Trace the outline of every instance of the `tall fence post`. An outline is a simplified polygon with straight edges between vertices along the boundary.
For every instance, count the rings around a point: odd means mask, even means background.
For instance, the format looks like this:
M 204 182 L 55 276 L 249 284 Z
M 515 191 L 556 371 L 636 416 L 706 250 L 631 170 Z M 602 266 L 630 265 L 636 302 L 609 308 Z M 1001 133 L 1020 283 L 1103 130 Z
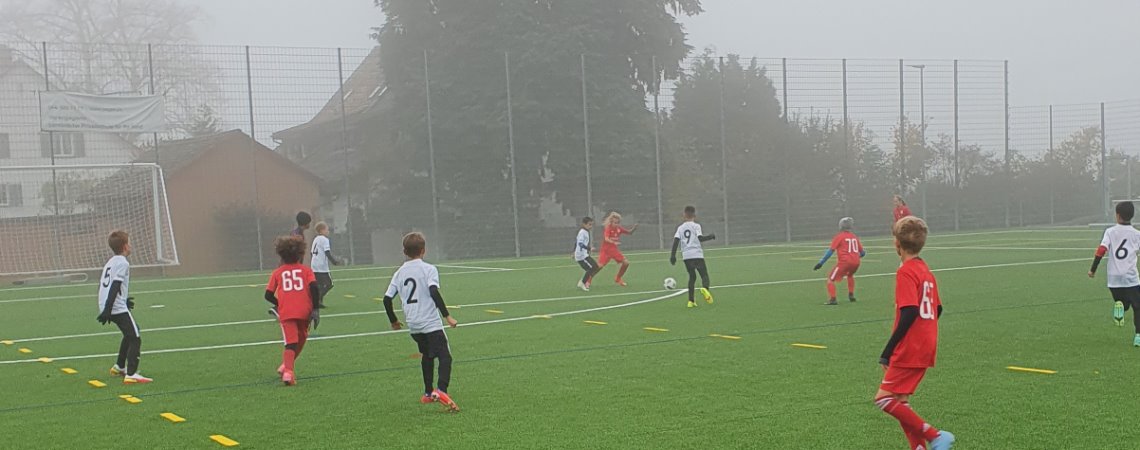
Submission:
M 586 71 L 586 66 L 585 55 L 581 53 L 580 58 L 581 84 L 583 123 L 583 131 L 584 135 L 583 139 L 585 162 L 586 190 L 587 198 L 587 216 L 594 216 L 593 205 L 591 168 L 590 159 L 590 145 L 589 122 Z
M 53 256 L 53 262 L 57 270 L 62 269 L 63 265 L 62 259 L 63 255 L 62 248 L 61 230 L 59 228 L 59 198 L 58 177 L 56 169 L 55 142 L 55 137 L 54 132 L 47 131 L 48 152 L 50 159 L 52 182 L 53 234 L 53 240 L 55 243 L 55 253 Z M 45 91 L 51 91 L 49 72 L 47 42 L 41 42 L 44 85 Z M 41 125 L 40 134 L 44 132 Z
M 1049 219 L 1051 225 L 1055 224 L 1055 188 L 1052 175 L 1048 179 L 1050 197 L 1049 210 Z M 1048 122 L 1049 144 L 1049 152 L 1050 156 L 1053 156 L 1054 148 L 1054 133 L 1053 128 L 1054 124 L 1053 117 L 1053 105 L 1048 105 Z M 1056 164 L 1055 160 L 1051 160 L 1050 165 L 1050 169 L 1054 169 L 1052 166 Z M 1050 170 L 1052 173 L 1054 170 Z
M 899 195 L 906 195 L 909 183 L 907 181 L 906 158 L 906 134 L 907 136 L 905 105 L 905 97 L 904 60 L 899 58 L 898 65 L 899 93 L 899 146 L 898 150 L 900 163 L 899 168 Z
M 1010 210 L 1014 185 L 1011 165 L 1010 142 L 1010 117 L 1009 94 L 1009 61 L 1005 60 L 1003 65 L 1004 83 L 1003 87 L 1004 95 L 1004 166 L 1006 182 L 1007 185 L 1005 203 L 1005 227 L 1008 228 L 1011 226 Z
M 784 191 L 784 201 L 785 237 L 786 242 L 792 242 L 791 221 L 791 208 L 790 181 L 788 173 L 788 159 L 787 150 L 785 147 L 782 160 L 784 165 L 782 172 Z M 781 58 L 782 84 L 783 116 L 786 124 L 790 124 L 788 100 L 788 79 L 787 58 Z
M 338 94 L 339 98 L 341 130 L 341 145 L 343 153 L 344 185 L 344 192 L 346 204 L 346 230 L 348 235 L 349 247 L 349 260 L 350 264 L 355 264 L 356 259 L 355 252 L 354 228 L 351 222 L 353 216 L 352 212 L 351 179 L 349 156 L 350 146 L 348 141 L 347 118 L 345 100 L 343 67 L 342 48 L 337 47 L 337 52 Z
M 1101 186 L 1103 202 L 1103 216 L 1106 222 L 1111 218 L 1111 200 L 1109 190 L 1109 185 L 1107 161 L 1106 127 L 1105 112 L 1105 102 L 1100 102 L 1100 120 L 1101 142 L 1100 156 L 1101 170 Z
M 661 159 L 660 135 L 661 129 L 659 100 L 660 88 L 656 56 L 652 56 L 651 61 L 653 77 L 654 77 L 653 86 L 654 127 L 655 162 L 656 168 L 657 208 L 658 239 L 659 249 L 664 250 L 663 200 L 662 176 Z
M 722 187 L 724 240 L 725 246 L 730 245 L 728 201 L 727 157 L 727 148 L 725 108 L 725 71 L 724 57 L 719 57 L 719 72 L 720 76 L 719 97 L 719 108 L 720 134 Z
M 246 77 L 247 85 L 247 99 L 248 103 L 250 134 L 248 144 L 250 162 L 252 169 L 252 192 L 254 197 L 253 206 L 253 212 L 255 219 L 255 224 L 257 241 L 256 244 L 258 259 L 258 266 L 259 270 L 264 270 L 264 257 L 262 249 L 265 244 L 263 241 L 259 203 L 258 183 L 256 157 L 256 135 L 252 86 L 251 53 L 249 46 L 245 46 Z
M 517 188 L 516 165 L 513 128 L 513 114 L 510 73 L 510 65 L 509 52 L 506 52 L 504 57 L 506 80 L 506 93 L 508 128 L 508 141 L 512 205 L 514 236 L 515 257 L 521 257 L 521 249 L 519 235 L 519 220 Z
M 152 173 L 152 203 L 155 211 L 154 218 L 154 234 L 156 242 L 156 255 L 157 259 L 160 263 L 165 259 L 164 252 L 163 234 L 161 231 L 161 213 L 159 193 L 159 184 L 163 178 L 158 175 L 161 168 L 156 168 Z M 149 95 L 154 95 L 155 91 L 155 82 L 153 60 L 153 53 L 152 44 L 147 43 L 147 58 L 149 82 L 148 85 L 148 91 Z M 154 163 L 158 165 L 160 161 L 160 153 L 159 149 L 160 145 L 158 133 L 154 132 L 152 135 L 155 157 Z M 164 275 L 166 266 L 162 265 L 161 269 Z
M 852 171 L 853 162 L 850 150 L 850 134 L 848 110 L 847 61 L 845 57 L 842 61 L 842 120 L 844 136 L 844 142 L 843 140 L 845 161 L 844 168 L 844 200 L 843 205 L 844 211 L 844 215 L 848 215 L 850 210 L 849 205 L 851 193 L 851 187 L 853 183 L 852 177 L 853 169 Z
M 959 129 L 960 124 L 959 117 L 959 79 L 958 60 L 953 60 L 953 147 L 954 151 L 953 155 L 954 169 L 953 167 L 954 181 L 954 228 L 956 231 L 960 229 L 960 214 L 961 192 L 959 156 L 959 146 L 960 142 Z
M 439 215 L 438 211 L 439 203 L 436 173 L 433 123 L 429 65 L 428 58 L 429 52 L 425 49 L 424 52 L 424 77 L 426 109 L 426 119 L 429 159 L 429 176 L 431 187 L 432 217 L 433 234 L 437 240 L 444 238 L 440 235 L 439 222 Z

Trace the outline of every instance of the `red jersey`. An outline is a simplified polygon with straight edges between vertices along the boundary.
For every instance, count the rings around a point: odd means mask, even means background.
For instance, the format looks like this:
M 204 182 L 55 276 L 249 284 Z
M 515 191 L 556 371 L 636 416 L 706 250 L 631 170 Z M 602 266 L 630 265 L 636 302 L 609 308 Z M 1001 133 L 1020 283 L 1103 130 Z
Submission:
M 903 307 L 914 306 L 919 307 L 919 315 L 890 357 L 890 366 L 904 368 L 925 368 L 934 366 L 937 346 L 938 323 L 938 310 L 941 305 L 934 276 L 922 258 L 914 258 L 903 263 L 896 273 L 896 314 L 895 327 L 898 327 L 899 312 Z
M 315 276 L 310 268 L 302 264 L 289 264 L 278 267 L 271 276 L 266 289 L 274 293 L 278 301 L 278 315 L 280 321 L 293 320 L 308 320 L 312 310 L 312 301 L 309 286 L 315 282 Z
M 912 215 L 911 211 L 909 209 L 906 205 L 900 205 L 895 207 L 893 211 L 894 221 L 896 222 L 900 219 L 904 217 Z
M 848 263 L 859 264 L 861 256 L 864 249 L 858 237 L 853 233 L 849 231 L 840 231 L 833 239 L 830 248 L 836 252 L 839 263 Z
M 619 225 L 607 225 L 604 229 L 604 237 L 615 242 L 620 242 L 621 236 L 624 234 L 630 234 L 629 230 L 624 228 Z M 604 239 L 603 240 L 601 248 L 602 251 L 613 250 L 617 250 L 617 245 L 609 242 Z

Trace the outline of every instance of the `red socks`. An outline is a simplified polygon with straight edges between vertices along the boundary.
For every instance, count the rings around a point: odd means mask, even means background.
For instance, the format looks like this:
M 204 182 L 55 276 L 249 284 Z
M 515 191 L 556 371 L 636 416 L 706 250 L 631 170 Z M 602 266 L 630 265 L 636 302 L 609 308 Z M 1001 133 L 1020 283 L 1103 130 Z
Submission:
M 836 287 L 834 283 L 835 282 L 828 281 L 827 284 L 827 288 L 830 300 L 836 298 Z
M 908 403 L 899 401 L 893 397 L 885 397 L 875 401 L 876 403 L 883 411 L 897 419 L 903 429 L 907 434 L 909 440 L 912 434 L 916 437 L 920 437 L 925 441 L 930 441 L 936 439 L 940 431 L 927 423 L 912 410 Z
M 292 372 L 294 369 L 296 354 L 294 350 L 286 348 L 283 352 L 283 364 L 286 370 L 287 371 Z

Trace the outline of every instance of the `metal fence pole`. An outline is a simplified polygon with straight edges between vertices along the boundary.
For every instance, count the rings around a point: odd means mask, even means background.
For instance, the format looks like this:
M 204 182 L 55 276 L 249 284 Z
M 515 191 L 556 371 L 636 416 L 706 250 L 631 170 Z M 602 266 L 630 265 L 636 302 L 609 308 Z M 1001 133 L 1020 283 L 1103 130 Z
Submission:
M 343 154 L 344 184 L 344 192 L 346 204 L 346 230 L 348 235 L 349 247 L 349 260 L 350 264 L 355 264 L 356 259 L 355 254 L 355 242 L 353 234 L 352 215 L 351 179 L 349 156 L 349 147 L 347 125 L 347 118 L 345 100 L 342 48 L 337 47 L 337 55 L 338 91 L 340 112 L 341 132 L 341 143 Z
M 851 188 L 853 182 L 852 177 L 852 167 L 853 163 L 850 148 L 850 132 L 848 110 L 847 59 L 842 59 L 842 102 L 844 141 L 843 140 L 845 160 L 844 169 L 844 215 L 848 215 L 850 210 L 849 208 L 850 196 L 852 195 Z
M 1009 95 L 1009 61 L 1005 60 L 1003 66 L 1004 82 L 1004 166 L 1007 186 L 1005 204 L 1005 225 L 1007 229 L 1011 226 L 1010 209 L 1012 198 L 1013 182 L 1011 168 L 1010 139 L 1010 118 Z
M 904 68 L 905 64 L 903 59 L 899 59 L 898 64 L 899 94 L 899 157 L 900 161 L 899 172 L 899 195 L 906 195 L 908 186 L 906 175 L 906 136 L 907 134 L 905 108 L 905 91 Z
M 158 262 L 161 264 L 164 257 L 163 233 L 161 231 L 161 211 L 159 195 L 159 184 L 163 178 L 159 176 L 160 167 L 157 167 L 152 173 L 152 204 L 155 209 L 154 220 L 154 234 L 156 241 L 156 254 Z M 147 44 L 147 57 L 149 81 L 148 86 L 148 93 L 153 96 L 155 92 L 155 82 L 153 60 L 153 50 L 151 44 Z M 154 164 L 158 165 L 160 160 L 159 141 L 158 133 L 154 132 L 152 137 L 155 154 Z M 166 264 L 162 264 L 162 270 L 165 273 Z
M 250 162 L 252 169 L 252 192 L 254 197 L 253 206 L 253 214 L 255 218 L 257 240 L 256 245 L 258 260 L 258 270 L 264 270 L 264 256 L 262 250 L 264 244 L 263 240 L 259 204 L 258 183 L 256 157 L 256 148 L 255 144 L 256 138 L 252 84 L 251 56 L 250 47 L 245 45 L 246 80 L 247 82 L 247 97 L 249 112 L 249 117 L 250 134 L 248 143 L 248 147 L 250 155 Z
M 1100 170 L 1102 195 L 1103 201 L 1103 214 L 1106 221 L 1111 220 L 1111 212 L 1108 175 L 1107 158 L 1106 131 L 1105 122 L 1105 102 L 1100 102 L 1100 120 L 1101 142 L 1100 162 L 1101 166 Z
M 509 52 L 506 52 L 504 61 L 505 65 L 506 85 L 507 117 L 508 121 L 508 140 L 512 204 L 515 256 L 521 257 L 521 250 L 519 234 L 519 220 L 517 188 L 516 165 L 513 129 L 513 114 L 511 92 L 510 65 Z
M 439 216 L 438 209 L 439 203 L 436 173 L 435 158 L 434 137 L 431 94 L 428 57 L 428 52 L 425 48 L 424 53 L 424 75 L 426 110 L 426 120 L 428 144 L 429 168 L 429 176 L 431 187 L 431 194 L 433 226 L 433 234 L 437 240 L 442 238 L 439 227 Z
M 656 55 L 651 58 L 652 64 L 652 71 L 654 78 L 653 88 L 654 126 L 655 161 L 656 167 L 657 209 L 658 237 L 659 249 L 664 250 L 663 200 L 661 157 L 660 135 L 661 129 L 659 99 L 660 89 Z
M 593 206 L 590 155 L 590 145 L 588 105 L 586 74 L 585 55 L 581 54 L 580 59 L 582 102 L 583 121 L 585 168 L 587 199 L 587 216 L 594 216 Z
M 722 156 L 721 164 L 723 208 L 724 232 L 724 245 L 730 245 L 729 228 L 728 198 L 727 169 L 727 145 L 725 115 L 725 90 L 724 57 L 719 57 L 719 72 L 720 76 L 719 97 L 720 144 Z
M 1048 179 L 1050 199 L 1049 210 L 1049 215 L 1050 225 L 1055 224 L 1055 188 L 1052 175 L 1046 178 Z M 1049 105 L 1048 110 L 1048 122 L 1049 144 L 1049 155 L 1053 156 L 1054 147 L 1053 116 L 1053 105 Z M 1050 160 L 1050 170 L 1056 164 L 1056 160 Z
M 960 214 L 961 192 L 959 157 L 959 91 L 958 60 L 953 60 L 953 146 L 954 150 L 953 157 L 954 169 L 953 167 L 954 181 L 954 228 L 956 231 L 960 229 Z
M 792 238 L 791 225 L 791 208 L 790 181 L 788 178 L 788 160 L 787 149 L 785 148 L 782 155 L 783 173 L 784 198 L 785 238 L 786 242 L 791 242 Z M 790 124 L 788 100 L 788 81 L 787 58 L 782 58 L 781 62 L 782 74 L 782 83 L 783 115 L 786 124 Z
M 62 247 L 61 231 L 59 228 L 59 193 L 57 172 L 55 168 L 56 162 L 54 140 L 54 132 L 48 131 L 48 146 L 50 161 L 52 178 L 53 216 L 53 239 L 55 243 L 55 253 L 53 256 L 53 262 L 57 270 L 61 270 L 63 266 L 62 257 L 63 256 Z M 41 41 L 43 71 L 45 91 L 51 91 L 49 72 L 47 43 Z M 41 134 L 43 132 L 41 122 Z

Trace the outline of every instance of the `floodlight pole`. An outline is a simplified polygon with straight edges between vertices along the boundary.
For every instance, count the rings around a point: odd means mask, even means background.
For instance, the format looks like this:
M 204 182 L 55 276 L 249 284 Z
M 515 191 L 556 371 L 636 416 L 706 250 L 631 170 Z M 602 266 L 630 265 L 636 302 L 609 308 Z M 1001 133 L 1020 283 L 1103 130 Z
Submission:
M 920 74 L 920 130 L 921 146 L 923 154 L 921 170 L 922 183 L 921 204 L 922 213 L 923 217 L 927 217 L 927 175 L 926 140 L 925 138 L 926 124 L 924 86 L 924 70 L 927 65 L 921 64 L 907 66 L 919 70 Z

